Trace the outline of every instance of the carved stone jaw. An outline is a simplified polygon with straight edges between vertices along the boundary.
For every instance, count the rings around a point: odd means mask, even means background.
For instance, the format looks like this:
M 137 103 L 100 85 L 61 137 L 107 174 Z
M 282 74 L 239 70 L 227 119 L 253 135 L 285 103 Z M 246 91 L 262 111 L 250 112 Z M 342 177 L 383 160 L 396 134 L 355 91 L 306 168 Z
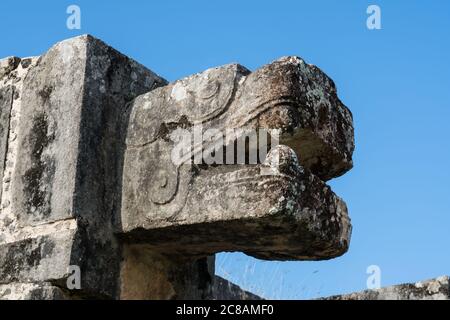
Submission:
M 189 252 L 193 256 L 203 256 L 222 251 L 242 251 L 258 258 L 276 260 L 311 260 L 332 258 L 342 254 L 348 249 L 351 228 L 345 203 L 333 193 L 323 181 L 342 174 L 352 167 L 351 155 L 353 151 L 353 130 L 351 112 L 338 100 L 333 82 L 318 69 L 295 57 L 287 57 L 263 67 L 252 73 L 240 65 L 228 65 L 191 76 L 136 98 L 130 107 L 124 162 L 121 223 L 119 232 L 123 238 L 133 243 L 141 242 L 169 254 Z M 191 128 L 201 124 L 203 131 L 214 129 L 224 133 L 227 129 L 254 128 L 281 129 L 281 144 L 271 152 L 265 162 L 254 165 L 231 165 L 209 166 L 204 169 L 190 163 L 174 164 L 171 157 L 176 144 L 170 138 L 174 130 Z M 192 144 L 193 156 L 212 145 L 215 141 L 202 139 Z M 280 155 L 280 172 L 270 173 L 274 154 Z
M 127 225 L 131 230 L 123 237 L 130 242 L 145 243 L 154 250 L 166 253 L 202 256 L 223 251 L 241 251 L 257 258 L 271 260 L 312 260 L 327 259 L 342 255 L 347 251 L 350 239 L 351 227 L 345 203 L 338 197 L 318 178 L 300 166 L 293 150 L 286 146 L 281 145 L 270 151 L 264 164 L 231 166 L 227 165 L 212 167 L 196 172 L 190 184 L 189 192 L 175 215 L 164 219 L 163 212 L 140 212 L 147 218 L 143 220 L 140 214 L 135 216 L 136 220 Z M 272 162 L 279 157 L 279 162 L 276 167 Z

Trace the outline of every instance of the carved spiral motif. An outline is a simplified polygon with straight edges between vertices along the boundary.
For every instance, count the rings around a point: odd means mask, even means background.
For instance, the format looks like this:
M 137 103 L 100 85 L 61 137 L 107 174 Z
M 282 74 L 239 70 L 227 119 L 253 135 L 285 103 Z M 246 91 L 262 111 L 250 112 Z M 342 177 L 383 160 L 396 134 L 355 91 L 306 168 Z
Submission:
M 172 165 L 170 167 L 169 163 L 160 163 L 160 166 L 155 168 L 151 175 L 151 185 L 149 193 L 150 200 L 154 203 L 159 205 L 163 205 L 171 202 L 176 195 L 178 190 L 179 178 L 178 176 L 179 168 Z M 163 166 L 164 168 L 160 167 Z

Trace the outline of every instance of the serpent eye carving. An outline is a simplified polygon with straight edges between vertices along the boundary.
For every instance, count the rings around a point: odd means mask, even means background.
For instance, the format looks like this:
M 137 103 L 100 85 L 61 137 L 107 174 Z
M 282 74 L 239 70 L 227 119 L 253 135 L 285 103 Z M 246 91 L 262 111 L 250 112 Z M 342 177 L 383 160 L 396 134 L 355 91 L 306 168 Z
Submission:
M 178 168 L 173 166 L 171 167 L 165 164 L 155 164 L 154 170 L 150 174 L 150 179 L 152 182 L 150 185 L 149 196 L 152 202 L 160 205 L 165 204 L 171 201 L 174 197 L 177 191 L 178 181 Z

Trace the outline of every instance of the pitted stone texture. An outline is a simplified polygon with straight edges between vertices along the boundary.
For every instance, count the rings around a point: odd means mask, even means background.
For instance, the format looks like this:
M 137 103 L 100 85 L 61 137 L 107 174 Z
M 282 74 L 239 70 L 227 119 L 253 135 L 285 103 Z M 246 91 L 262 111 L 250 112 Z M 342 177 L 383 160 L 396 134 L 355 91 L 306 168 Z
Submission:
M 75 233 L 76 229 L 67 229 L 57 232 L 33 238 L 22 239 L 16 242 L 0 244 L 0 284 L 6 284 L 14 282 L 32 282 L 59 281 L 69 276 L 69 265 L 71 265 L 72 255 L 72 247 L 75 240 Z
M 38 57 L 33 57 L 21 59 L 14 57 L 10 57 L 1 61 L 0 64 L 6 65 L 8 72 L 2 71 L 3 77 L 0 81 L 0 91 L 4 91 L 0 96 L 1 111 L 0 150 L 1 161 L 0 164 L 0 173 L 2 184 L 0 190 L 0 197 L 1 201 L 0 210 L 1 213 L 0 218 L 0 243 L 7 241 L 12 241 L 17 240 L 11 237 L 17 222 L 16 215 L 11 211 L 12 194 L 10 186 L 11 184 L 11 177 L 14 171 L 17 157 L 18 135 L 21 112 L 22 89 L 24 80 L 28 72 L 33 68 L 37 61 Z
M 120 182 L 124 139 L 121 126 L 126 113 L 127 103 L 137 96 L 165 84 L 166 81 L 144 67 L 91 36 L 82 36 L 57 43 L 33 65 L 22 60 L 20 65 L 30 69 L 23 82 L 19 112 L 14 120 L 17 124 L 14 151 L 8 147 L 8 153 L 14 154 L 8 185 L 8 200 L 3 193 L 2 203 L 9 208 L 8 215 L 2 215 L 0 244 L 2 256 L 14 258 L 2 264 L 0 275 L 0 283 L 13 282 L 25 282 L 66 281 L 68 265 L 78 265 L 81 269 L 82 290 L 81 295 L 102 298 L 118 297 L 118 291 L 121 254 L 120 246 L 113 234 L 111 222 L 120 210 Z M 50 242 L 59 250 L 57 255 L 37 255 Z M 72 233 L 65 241 L 52 241 L 52 237 L 64 231 Z M 64 228 L 65 223 L 73 225 L 73 229 Z
M 18 66 L 20 62 L 20 58 L 12 56 L 10 57 L 4 58 L 0 60 L 0 81 L 4 84 L 9 80 L 14 77 L 12 73 Z
M 0 285 L 0 300 L 63 300 L 72 299 L 75 298 L 71 296 L 58 287 L 54 286 L 50 283 L 47 283 L 17 283 L 6 285 Z
M 281 139 L 281 143 L 290 146 L 297 151 L 301 164 L 323 180 L 327 180 L 342 175 L 353 167 L 352 156 L 354 149 L 354 137 L 353 118 L 351 112 L 338 98 L 336 87 L 333 81 L 316 66 L 309 64 L 297 57 L 284 57 L 259 69 L 250 75 L 243 87 L 248 87 L 248 91 L 258 96 L 254 99 L 259 106 L 265 100 L 267 105 L 277 104 L 281 110 L 279 114 L 277 108 L 268 109 L 259 119 L 258 126 L 272 128 L 288 117 L 292 122 L 288 127 L 281 126 L 285 133 Z M 268 97 L 280 97 L 278 101 L 271 101 Z M 246 109 L 240 109 L 242 116 L 246 115 Z M 274 111 L 278 114 L 274 115 Z
M 375 290 L 368 290 L 360 292 L 343 295 L 332 296 L 324 299 L 331 300 L 450 300 L 450 280 L 448 276 L 444 276 L 433 279 L 410 284 L 404 284 L 387 287 Z
M 12 86 L 1 86 L 0 89 L 0 181 L 3 181 L 4 171 L 5 167 L 8 137 L 10 120 L 11 111 L 13 100 L 13 95 L 14 91 Z M 0 187 L 0 199 L 2 191 Z

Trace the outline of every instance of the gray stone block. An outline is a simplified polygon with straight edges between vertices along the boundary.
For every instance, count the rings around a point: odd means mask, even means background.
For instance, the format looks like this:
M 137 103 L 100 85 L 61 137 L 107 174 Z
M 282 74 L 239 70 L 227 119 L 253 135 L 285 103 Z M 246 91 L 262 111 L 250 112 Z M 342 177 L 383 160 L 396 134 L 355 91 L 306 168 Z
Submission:
M 324 299 L 331 300 L 450 300 L 450 280 L 448 276 L 443 276 L 437 278 L 410 284 L 403 284 L 372 290 L 368 290 L 360 292 L 348 294 L 332 296 Z
M 64 300 L 77 298 L 72 296 L 71 296 L 58 287 L 54 286 L 50 283 L 13 283 L 15 284 L 4 285 L 0 285 L 0 300 Z
M 125 111 L 127 103 L 134 97 L 166 82 L 144 67 L 90 36 L 82 36 L 58 43 L 39 59 L 38 63 L 28 74 L 24 84 L 22 95 L 22 113 L 20 121 L 18 154 L 15 173 L 12 178 L 12 186 L 14 195 L 13 208 L 23 225 L 29 225 L 46 223 L 81 215 L 87 219 L 97 219 L 93 212 L 111 212 L 117 171 L 117 161 L 120 150 L 120 120 Z
M 15 148 L 8 148 L 10 169 L 7 195 L 2 194 L 2 203 L 7 209 L 0 219 L 2 231 L 0 242 L 2 257 L 12 257 L 1 265 L 0 283 L 19 282 L 64 281 L 69 265 L 78 265 L 82 272 L 82 295 L 101 297 L 118 297 L 118 276 L 121 258 L 120 245 L 112 233 L 112 223 L 116 210 L 120 210 L 116 204 L 118 178 L 121 174 L 121 161 L 123 146 L 122 123 L 128 103 L 135 97 L 167 83 L 151 71 L 91 36 L 81 36 L 58 43 L 31 65 L 27 61 L 22 65 L 29 69 L 20 89 L 21 104 L 17 106 L 14 122 L 8 129 L 16 135 Z M 58 255 L 38 256 L 36 260 L 31 261 L 25 258 L 51 245 L 58 249 Z M 65 224 L 73 225 L 70 238 L 62 240 L 52 240 L 51 233 L 67 232 Z M 58 225 L 64 230 L 54 230 Z
M 6 284 L 14 282 L 24 283 L 25 282 L 42 282 L 59 281 L 64 285 L 64 281 L 60 281 L 69 275 L 69 265 L 71 265 L 72 253 L 72 249 L 75 239 L 75 235 L 76 229 L 65 228 L 64 230 L 54 232 L 32 238 L 27 238 L 10 243 L 5 243 L 0 245 L 0 284 Z

